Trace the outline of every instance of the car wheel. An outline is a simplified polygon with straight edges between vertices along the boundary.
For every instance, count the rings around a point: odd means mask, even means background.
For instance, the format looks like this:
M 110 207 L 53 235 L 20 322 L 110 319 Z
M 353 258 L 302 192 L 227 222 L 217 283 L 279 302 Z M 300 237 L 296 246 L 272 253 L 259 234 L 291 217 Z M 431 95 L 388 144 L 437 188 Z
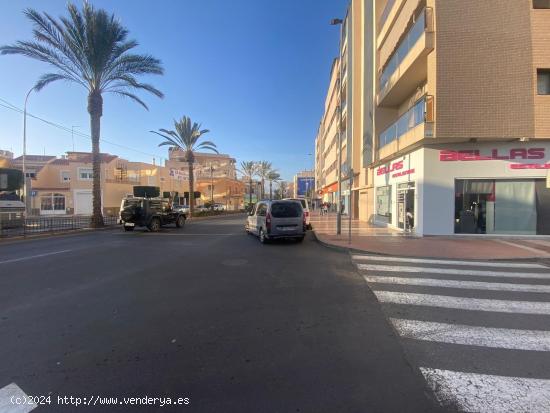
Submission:
M 124 230 L 127 231 L 133 231 L 135 227 L 131 226 L 124 226 Z
M 161 226 L 160 219 L 158 218 L 153 218 L 150 222 L 148 226 L 148 229 L 152 232 L 157 232 L 159 231 Z
M 175 224 L 177 228 L 182 228 L 185 224 L 185 217 L 180 215 L 177 219 Z
M 268 240 L 262 228 L 261 230 L 260 228 L 259 233 L 259 239 L 262 244 L 267 244 L 268 242 Z

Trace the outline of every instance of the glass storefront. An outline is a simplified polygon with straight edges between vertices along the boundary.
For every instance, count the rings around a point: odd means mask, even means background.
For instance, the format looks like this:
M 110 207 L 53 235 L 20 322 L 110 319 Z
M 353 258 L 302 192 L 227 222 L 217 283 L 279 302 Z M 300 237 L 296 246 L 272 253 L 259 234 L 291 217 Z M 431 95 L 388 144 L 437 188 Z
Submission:
M 380 216 L 387 217 L 391 220 L 391 186 L 385 186 L 376 188 L 376 214 Z
M 486 234 L 512 234 L 523 235 L 550 234 L 550 189 L 546 188 L 546 181 L 542 179 L 510 180 L 476 179 L 457 179 L 455 183 L 455 233 Z

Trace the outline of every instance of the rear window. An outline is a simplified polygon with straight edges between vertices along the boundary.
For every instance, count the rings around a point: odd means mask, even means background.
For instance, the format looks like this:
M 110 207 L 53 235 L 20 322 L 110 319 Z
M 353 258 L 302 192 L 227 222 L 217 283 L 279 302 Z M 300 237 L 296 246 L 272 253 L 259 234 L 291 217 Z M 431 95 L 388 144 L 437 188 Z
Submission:
M 294 202 L 279 202 L 277 203 L 273 203 L 271 207 L 271 215 L 276 218 L 294 218 L 299 217 L 303 214 L 302 209 L 298 203 Z

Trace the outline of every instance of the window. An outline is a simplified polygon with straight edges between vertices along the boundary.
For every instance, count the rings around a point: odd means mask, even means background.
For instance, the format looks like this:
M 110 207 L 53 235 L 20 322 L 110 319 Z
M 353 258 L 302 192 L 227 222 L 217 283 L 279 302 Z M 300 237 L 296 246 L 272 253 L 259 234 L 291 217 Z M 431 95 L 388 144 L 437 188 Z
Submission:
M 70 182 L 70 171 L 61 171 L 61 182 Z
M 550 69 L 538 69 L 537 72 L 537 86 L 538 94 L 541 95 L 550 95 Z
M 267 205 L 265 204 L 259 204 L 257 208 L 256 216 L 265 216 L 267 212 Z
M 392 216 L 391 215 L 391 186 L 386 186 L 382 187 L 378 187 L 376 190 L 376 211 L 377 215 L 388 217 Z
M 40 203 L 42 211 L 65 211 L 65 197 L 63 194 L 55 193 L 46 193 L 41 196 L 41 203 Z
M 79 168 L 79 175 L 78 175 L 80 180 L 93 180 L 93 169 L 91 168 Z
M 533 8 L 536 9 L 550 9 L 550 0 L 533 0 Z

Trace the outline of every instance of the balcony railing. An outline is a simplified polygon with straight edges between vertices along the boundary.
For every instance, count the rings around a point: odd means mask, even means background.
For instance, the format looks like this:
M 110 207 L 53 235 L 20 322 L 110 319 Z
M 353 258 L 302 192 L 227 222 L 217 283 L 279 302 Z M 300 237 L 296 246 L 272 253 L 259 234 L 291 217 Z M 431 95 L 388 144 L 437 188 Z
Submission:
M 427 115 L 426 106 L 426 97 L 423 97 L 394 123 L 392 125 L 379 135 L 379 146 L 380 148 L 394 141 L 408 132 L 417 126 L 429 120 Z
M 391 11 L 395 3 L 395 0 L 388 0 L 381 15 L 379 22 L 379 30 L 383 27 L 390 14 Z
M 410 51 L 422 36 L 426 29 L 426 19 L 425 10 L 421 12 L 416 21 L 389 60 L 385 68 L 380 75 L 379 90 L 383 90 L 391 77 L 404 60 Z

